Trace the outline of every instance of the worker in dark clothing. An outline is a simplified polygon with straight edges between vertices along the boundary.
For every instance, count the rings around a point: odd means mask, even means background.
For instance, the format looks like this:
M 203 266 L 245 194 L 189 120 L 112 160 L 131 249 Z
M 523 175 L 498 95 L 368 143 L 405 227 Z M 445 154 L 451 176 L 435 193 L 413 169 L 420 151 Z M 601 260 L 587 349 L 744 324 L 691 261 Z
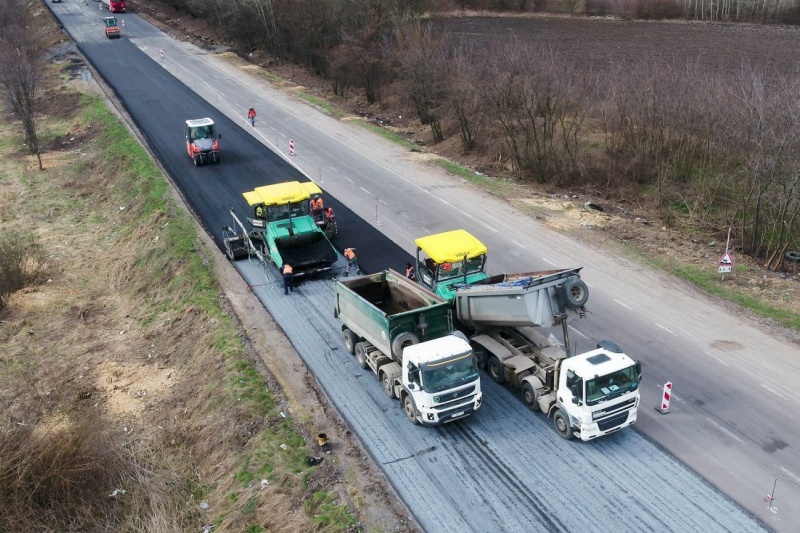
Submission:
M 327 207 L 324 212 L 324 226 L 326 233 L 330 232 L 334 236 L 338 234 L 338 229 L 336 225 L 336 218 L 332 207 Z
M 355 271 L 357 275 L 360 273 L 358 266 L 357 250 L 354 248 L 345 248 L 343 252 L 344 257 L 348 260 L 348 264 L 347 269 L 344 275 L 348 277 L 352 266 L 355 267 Z
M 406 266 L 406 277 L 410 280 L 415 281 L 417 280 L 417 276 L 416 271 L 412 263 L 408 262 Z
M 256 113 L 253 107 L 250 107 L 247 116 L 250 123 L 253 128 L 254 126 L 256 115 Z
M 282 273 L 284 284 L 285 295 L 289 295 L 289 291 L 293 291 L 293 270 L 292 266 L 288 264 L 283 264 Z

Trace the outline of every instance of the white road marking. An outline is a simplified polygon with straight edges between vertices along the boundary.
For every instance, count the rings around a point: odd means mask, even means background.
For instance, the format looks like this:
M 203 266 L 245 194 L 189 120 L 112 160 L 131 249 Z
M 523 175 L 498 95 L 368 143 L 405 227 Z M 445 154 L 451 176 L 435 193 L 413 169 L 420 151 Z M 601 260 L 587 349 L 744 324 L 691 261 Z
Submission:
M 613 301 L 629 310 L 631 310 L 633 309 L 624 303 L 616 299 L 613 299 Z
M 764 384 L 761 384 L 761 387 L 779 397 L 782 399 L 787 400 L 785 399 L 787 398 L 777 391 Z
M 519 247 L 523 249 L 526 249 L 526 247 L 520 243 L 516 241 L 514 241 L 514 244 Z
M 379 202 L 384 205 L 388 206 L 387 202 L 383 201 L 385 200 L 379 199 L 378 200 Z
M 489 225 L 484 223 L 484 226 L 490 230 L 496 233 L 498 233 L 498 230 Z
M 468 217 L 469 218 L 474 219 L 475 217 L 468 213 L 464 211 L 459 209 L 460 213 Z
M 329 167 L 332 171 L 337 172 L 339 172 L 333 167 Z
M 346 176 L 344 176 L 344 180 L 345 179 L 351 183 L 354 183 L 354 181 L 348 177 Z
M 668 328 L 658 323 L 655 323 L 656 326 L 671 334 L 672 335 L 677 337 L 678 335 L 673 332 Z
M 444 199 L 440 197 L 437 197 L 441 202 L 447 205 L 453 205 Z
M 567 327 L 585 339 L 588 339 L 588 337 L 577 329 L 570 325 Z
M 708 421 L 718 429 L 722 432 L 726 434 L 740 443 L 744 441 L 735 434 L 729 430 L 725 428 L 711 419 L 706 416 L 706 420 Z
M 371 195 L 370 191 L 369 191 L 366 189 L 362 187 L 359 187 L 360 189 L 366 193 L 366 194 Z
M 720 363 L 727 367 L 731 366 L 730 365 L 720 358 L 716 356 L 715 356 L 707 351 L 704 351 L 703 353 L 716 360 Z
M 553 262 L 545 258 L 542 258 L 543 261 L 553 266 L 555 266 L 557 265 Z
M 783 467 L 780 467 L 780 470 L 790 477 L 794 479 L 796 482 L 800 482 L 800 477 L 796 475 L 792 472 Z

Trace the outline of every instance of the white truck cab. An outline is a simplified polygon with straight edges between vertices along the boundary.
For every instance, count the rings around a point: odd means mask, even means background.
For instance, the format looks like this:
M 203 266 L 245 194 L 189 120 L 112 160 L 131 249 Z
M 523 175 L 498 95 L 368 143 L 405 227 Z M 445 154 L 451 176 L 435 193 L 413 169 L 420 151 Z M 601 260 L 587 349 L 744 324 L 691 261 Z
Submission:
M 629 357 L 612 343 L 603 341 L 597 349 L 560 360 L 558 375 L 559 383 L 555 390 L 556 400 L 552 412 L 556 429 L 562 437 L 569 438 L 574 435 L 585 441 L 617 431 L 635 423 L 639 401 L 640 365 Z
M 470 345 L 461 335 L 453 334 L 441 338 L 405 347 L 403 351 L 402 366 L 402 379 L 397 394 L 409 419 L 424 425 L 436 425 L 459 419 L 474 413 L 481 406 L 482 398 L 478 368 Z

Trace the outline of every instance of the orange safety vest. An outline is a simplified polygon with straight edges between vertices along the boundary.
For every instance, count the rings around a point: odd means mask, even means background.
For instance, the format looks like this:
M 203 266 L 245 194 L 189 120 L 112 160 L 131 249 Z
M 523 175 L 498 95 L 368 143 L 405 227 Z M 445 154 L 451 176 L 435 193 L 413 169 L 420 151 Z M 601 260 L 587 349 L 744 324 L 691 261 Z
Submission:
M 321 198 L 314 200 L 312 199 L 311 203 L 311 207 L 312 211 L 322 211 L 323 209 L 323 200 Z
M 257 115 L 256 114 L 253 108 L 250 108 L 249 112 L 248 113 L 248 118 L 253 118 Z
M 348 248 L 344 250 L 344 255 L 348 260 L 352 260 L 355 256 L 356 255 L 353 249 L 352 248 Z
M 291 274 L 293 273 L 293 269 L 291 265 L 287 264 L 286 263 L 283 267 L 283 271 L 281 272 L 285 275 L 286 274 Z

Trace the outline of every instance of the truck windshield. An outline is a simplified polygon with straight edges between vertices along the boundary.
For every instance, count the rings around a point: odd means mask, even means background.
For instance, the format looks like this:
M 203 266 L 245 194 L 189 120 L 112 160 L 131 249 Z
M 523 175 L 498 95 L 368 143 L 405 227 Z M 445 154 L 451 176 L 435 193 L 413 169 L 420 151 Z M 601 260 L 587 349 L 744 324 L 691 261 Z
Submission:
M 471 355 L 467 357 L 462 356 L 449 362 L 445 362 L 422 366 L 422 386 L 425 391 L 430 393 L 439 392 L 451 388 L 476 380 L 479 376 L 477 367 L 475 357 Z
M 639 387 L 638 378 L 635 367 L 633 366 L 604 376 L 599 376 L 586 381 L 586 401 L 587 405 L 593 405 L 613 398 L 627 392 L 635 390 Z
M 466 262 L 450 263 L 443 263 L 439 265 L 438 274 L 438 280 L 447 280 L 455 278 L 464 277 L 465 273 L 470 274 L 479 273 L 483 271 L 485 255 L 466 260 Z

